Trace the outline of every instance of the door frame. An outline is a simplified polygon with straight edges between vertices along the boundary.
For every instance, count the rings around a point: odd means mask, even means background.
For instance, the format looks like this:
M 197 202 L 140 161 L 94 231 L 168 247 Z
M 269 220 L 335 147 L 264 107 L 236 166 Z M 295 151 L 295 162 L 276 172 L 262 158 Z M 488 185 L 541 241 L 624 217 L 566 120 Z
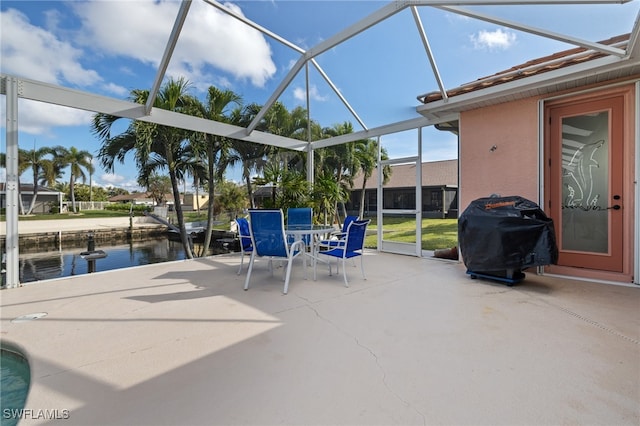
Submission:
M 619 284 L 640 284 L 640 256 L 634 254 L 640 252 L 640 184 L 637 180 L 640 176 L 640 116 L 640 80 L 634 80 L 541 99 L 538 103 L 539 145 L 539 203 L 548 214 L 549 210 L 547 203 L 548 197 L 547 153 L 546 110 L 550 104 L 582 101 L 619 93 L 624 95 L 624 120 L 623 143 L 624 157 L 623 196 L 626 201 L 623 213 L 623 233 L 625 240 L 623 244 L 623 272 L 619 273 L 589 269 L 551 265 L 538 268 L 538 272 L 546 275 L 569 276 L 573 278 Z M 636 152 L 632 157 L 631 152 Z
M 635 94 L 634 111 L 635 121 L 634 125 L 635 135 L 635 177 L 634 181 L 635 187 L 635 214 L 634 251 L 635 255 L 634 266 L 634 284 L 640 285 L 640 201 L 640 115 L 640 81 L 636 81 L 635 86 Z
M 624 166 L 624 96 L 618 92 L 610 95 L 549 105 L 545 109 L 545 121 L 547 121 L 546 142 L 549 178 L 547 184 L 548 194 L 546 206 L 556 224 L 556 237 L 559 247 L 559 265 L 584 268 L 622 273 L 624 253 L 623 211 L 626 200 L 623 196 Z M 565 118 L 584 117 L 596 113 L 607 113 L 607 137 L 601 141 L 608 140 L 605 161 L 596 170 L 606 170 L 607 178 L 606 191 L 602 200 L 593 200 L 598 203 L 593 210 L 588 198 L 585 205 L 584 197 L 588 197 L 592 194 L 577 193 L 580 208 L 572 208 L 564 205 L 564 163 L 565 135 L 564 130 Z M 591 234 L 604 232 L 603 240 L 607 241 L 606 251 L 595 252 L 582 247 L 566 248 L 564 239 L 566 235 L 564 230 L 572 224 L 567 215 L 581 217 L 585 220 L 593 221 L 595 217 L 606 221 L 603 228 L 592 229 Z M 584 148 L 594 146 L 592 155 L 583 154 L 588 172 L 584 170 L 578 175 L 591 173 L 591 165 L 595 163 L 593 156 L 601 145 L 592 142 L 574 153 L 574 157 Z M 583 178 L 575 177 L 576 181 L 588 178 L 584 175 Z M 587 189 L 579 186 L 580 191 Z M 620 201 L 615 200 L 616 195 Z

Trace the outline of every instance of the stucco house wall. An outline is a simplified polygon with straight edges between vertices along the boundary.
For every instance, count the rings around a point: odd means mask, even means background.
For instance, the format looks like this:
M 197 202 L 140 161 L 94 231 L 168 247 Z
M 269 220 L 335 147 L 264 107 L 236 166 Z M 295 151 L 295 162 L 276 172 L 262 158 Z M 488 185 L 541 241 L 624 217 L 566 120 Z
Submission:
M 460 113 L 460 150 L 459 154 L 460 168 L 460 208 L 461 212 L 475 199 L 497 194 L 503 196 L 518 195 L 536 202 L 538 198 L 538 167 L 539 162 L 538 123 L 538 99 L 531 98 Z

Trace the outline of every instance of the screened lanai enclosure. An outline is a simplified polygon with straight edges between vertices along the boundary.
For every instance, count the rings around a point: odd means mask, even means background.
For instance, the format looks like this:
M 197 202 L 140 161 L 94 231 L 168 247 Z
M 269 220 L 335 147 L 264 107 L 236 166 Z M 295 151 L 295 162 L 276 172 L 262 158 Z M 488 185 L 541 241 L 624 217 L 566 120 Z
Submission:
M 364 140 L 377 141 L 377 169 L 392 165 L 415 166 L 415 194 L 412 205 L 376 206 L 378 250 L 422 257 L 422 162 L 457 158 L 459 112 L 542 93 L 581 78 L 587 80 L 603 73 L 614 73 L 639 64 L 638 5 L 627 1 L 552 0 L 489 1 L 477 0 L 426 0 L 382 2 L 218 2 L 214 0 L 185 0 L 178 2 L 90 2 L 73 5 L 68 11 L 84 18 L 86 34 L 106 40 L 102 54 L 127 59 L 123 65 L 91 83 L 49 76 L 44 67 L 21 67 L 19 52 L 29 52 L 36 44 L 26 38 L 11 47 L 8 20 L 12 15 L 25 27 L 26 18 L 13 8 L 21 2 L 3 2 L 2 94 L 4 98 L 6 158 L 6 287 L 18 287 L 18 191 L 19 179 L 18 148 L 34 143 L 29 135 L 33 104 L 52 106 L 172 127 L 243 142 L 305 153 L 301 166 L 309 183 L 313 183 L 318 150 Z M 220 116 L 199 117 L 154 106 L 166 81 L 187 76 L 193 88 L 204 96 L 209 86 L 234 87 L 228 75 L 258 89 L 239 94 L 244 105 L 257 105 L 249 121 L 233 122 Z M 527 77 L 527 67 L 512 71 L 519 76 L 504 84 L 465 84 L 531 59 L 571 47 L 594 54 L 595 59 Z M 304 110 L 306 126 L 293 135 L 270 132 L 263 124 L 272 110 L 284 104 Z M 415 239 L 412 243 L 389 241 L 384 238 L 385 219 L 399 215 L 415 219 Z M 619 10 L 628 20 L 612 30 L 597 27 L 597 18 L 584 12 L 585 4 L 603 11 Z M 137 39 L 131 25 L 149 20 L 155 24 L 147 39 Z M 565 23 L 555 17 L 575 13 L 576 32 L 564 33 Z M 625 46 L 598 42 L 622 33 L 631 33 Z M 135 89 L 148 91 L 143 102 L 136 102 L 125 94 Z M 377 200 L 384 200 L 385 183 L 382 174 L 377 174 Z M 102 28 L 100 21 L 116 15 L 119 28 Z M 463 45 L 475 46 L 485 57 L 476 56 L 469 51 L 451 49 Z M 243 65 L 261 63 L 263 67 L 242 73 L 238 71 Z M 536 50 L 520 50 L 518 43 L 536 45 Z M 472 37 L 463 31 L 466 25 L 475 25 Z M 315 133 L 314 124 L 334 132 Z M 445 146 L 449 149 L 448 158 L 437 151 Z M 55 24 L 62 27 L 67 21 L 61 15 Z M 121 88 L 117 94 L 104 88 L 111 86 Z M 308 37 L 296 36 L 302 26 Z M 226 56 L 234 56 L 234 63 L 224 62 Z

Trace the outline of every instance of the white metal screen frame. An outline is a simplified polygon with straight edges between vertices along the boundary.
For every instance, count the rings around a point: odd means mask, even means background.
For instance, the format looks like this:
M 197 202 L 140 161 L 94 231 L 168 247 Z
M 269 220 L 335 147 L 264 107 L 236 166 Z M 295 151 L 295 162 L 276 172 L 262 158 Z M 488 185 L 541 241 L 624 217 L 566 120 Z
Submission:
M 418 142 L 417 140 L 418 154 L 415 156 L 397 158 L 386 160 L 381 160 L 381 154 L 382 144 L 378 137 L 378 170 L 377 195 L 377 243 L 378 251 L 422 257 L 422 128 L 418 128 Z M 382 170 L 386 165 L 401 164 L 408 164 L 406 163 L 415 164 L 416 173 L 415 188 L 415 209 L 384 209 L 383 178 Z M 385 215 L 390 215 L 395 214 L 414 215 L 416 223 L 416 240 L 415 244 L 409 243 L 397 242 L 383 239 L 383 220 Z

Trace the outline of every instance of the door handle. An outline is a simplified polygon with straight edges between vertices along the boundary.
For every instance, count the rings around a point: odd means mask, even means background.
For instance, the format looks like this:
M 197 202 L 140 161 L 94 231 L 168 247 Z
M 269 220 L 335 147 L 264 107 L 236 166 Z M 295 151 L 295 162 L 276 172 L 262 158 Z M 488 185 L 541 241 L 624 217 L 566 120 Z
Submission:
M 620 210 L 622 207 L 618 204 L 616 204 L 608 208 L 611 209 L 616 210 Z M 613 200 L 618 201 L 621 199 L 621 196 L 616 194 L 612 196 Z

